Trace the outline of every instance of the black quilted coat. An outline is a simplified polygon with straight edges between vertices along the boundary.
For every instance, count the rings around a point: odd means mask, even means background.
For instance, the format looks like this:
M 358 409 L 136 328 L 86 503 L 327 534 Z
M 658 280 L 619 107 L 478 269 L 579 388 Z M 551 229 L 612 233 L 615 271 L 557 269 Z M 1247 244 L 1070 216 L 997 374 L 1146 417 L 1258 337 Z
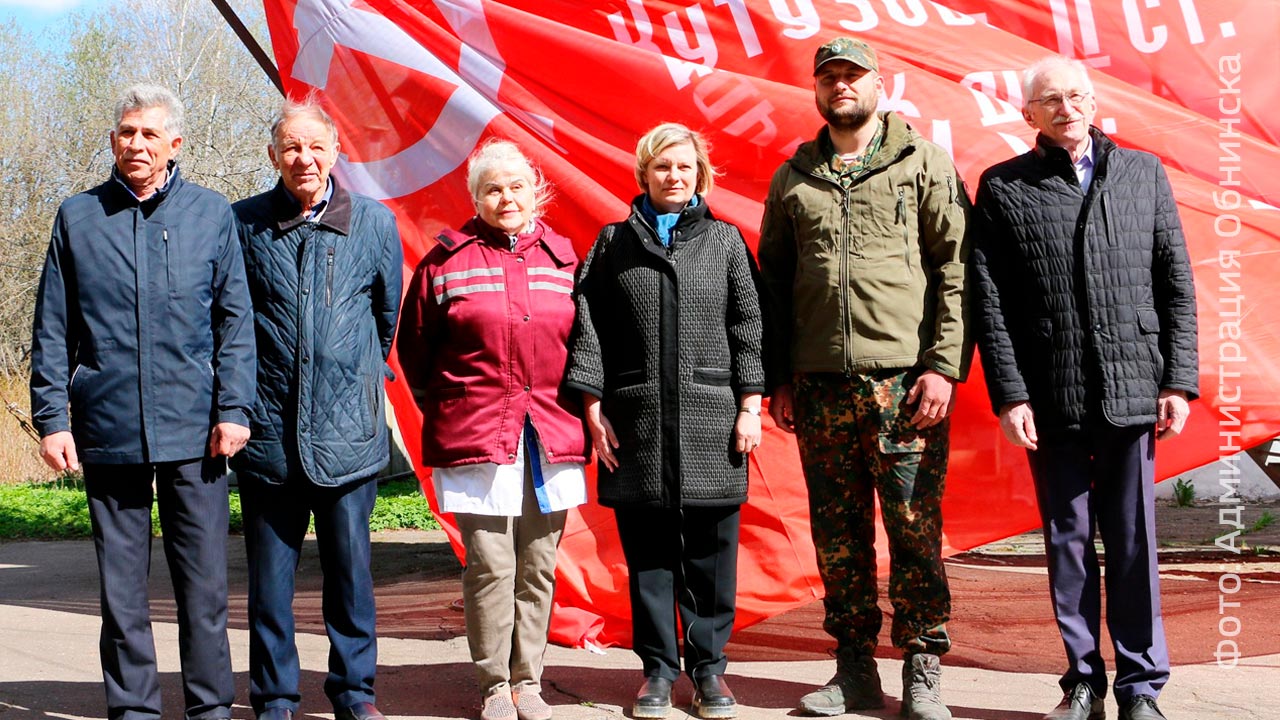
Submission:
M 1155 155 L 1119 148 L 1096 128 L 1091 130 L 1095 151 L 1095 172 L 1087 194 L 1081 191 L 1067 151 L 1038 142 L 1034 150 L 988 169 L 982 176 L 975 205 L 975 247 L 972 262 L 977 337 L 992 406 L 997 413 L 1004 404 L 1030 400 L 1038 430 L 1070 430 L 1101 421 L 1120 427 L 1155 423 L 1157 394 L 1165 389 L 1186 391 L 1191 399 L 1198 395 L 1197 322 L 1192 275 L 1176 206 L 1166 175 Z
M 253 303 L 258 347 L 258 393 L 251 420 L 251 440 L 232 462 L 240 475 L 280 484 L 290 477 L 303 477 L 320 486 L 337 486 L 367 478 L 389 463 L 389 447 L 382 389 L 401 298 L 402 250 L 393 213 L 369 197 L 348 193 L 335 179 L 330 203 L 318 222 L 303 222 L 299 206 L 283 186 L 234 204 Z
M 568 385 L 602 398 L 601 409 L 619 435 L 618 468 L 612 472 L 599 464 L 598 499 L 606 507 L 724 506 L 744 503 L 747 496 L 747 458 L 733 448 L 739 395 L 763 391 L 765 379 L 761 357 L 762 320 L 751 256 L 736 226 L 715 219 L 705 203 L 685 209 L 673 231 L 669 253 L 639 211 L 642 196 L 635 199 L 629 220 L 604 227 L 580 269 L 577 290 L 578 314 L 570 350 Z

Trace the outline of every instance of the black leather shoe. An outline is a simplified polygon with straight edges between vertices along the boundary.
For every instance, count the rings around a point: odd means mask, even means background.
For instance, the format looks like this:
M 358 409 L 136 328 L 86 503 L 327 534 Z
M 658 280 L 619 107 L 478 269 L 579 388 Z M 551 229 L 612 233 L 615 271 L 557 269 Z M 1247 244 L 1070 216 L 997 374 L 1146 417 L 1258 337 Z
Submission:
M 734 718 L 737 714 L 737 708 L 736 699 L 721 675 L 709 675 L 695 681 L 695 692 L 693 702 L 694 714 L 703 719 Z
M 1123 706 L 1120 716 L 1121 720 L 1167 720 L 1156 704 L 1155 698 L 1145 695 L 1137 695 Z
M 672 681 L 659 677 L 654 676 L 646 678 L 644 683 L 638 692 L 632 708 L 632 717 L 642 719 L 656 719 L 665 718 L 672 706 L 671 699 Z
M 258 720 L 292 720 L 293 713 L 290 709 L 283 707 L 274 707 L 266 709 L 261 713 L 256 716 Z
M 1103 700 L 1095 695 L 1090 687 L 1085 683 L 1079 683 L 1069 692 L 1064 695 L 1062 700 L 1056 708 L 1048 714 L 1044 716 L 1043 720 L 1105 720 L 1105 710 Z
M 386 720 L 385 716 L 371 703 L 365 702 L 361 702 L 335 712 L 335 720 Z

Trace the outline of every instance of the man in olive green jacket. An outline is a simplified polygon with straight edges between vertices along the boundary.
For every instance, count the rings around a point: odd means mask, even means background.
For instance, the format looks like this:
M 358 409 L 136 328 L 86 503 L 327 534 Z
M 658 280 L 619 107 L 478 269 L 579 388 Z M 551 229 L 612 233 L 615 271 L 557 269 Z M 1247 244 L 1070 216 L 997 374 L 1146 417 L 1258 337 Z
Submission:
M 889 592 L 894 611 L 892 640 L 903 652 L 903 713 L 914 720 L 950 719 L 939 693 L 940 656 L 949 649 L 950 596 L 941 557 L 941 509 L 954 385 L 966 376 L 972 347 L 965 328 L 967 196 L 947 152 L 917 135 L 898 115 L 875 112 L 884 87 L 874 50 L 861 41 L 840 37 L 818 48 L 814 71 L 816 104 L 827 123 L 814 142 L 805 143 L 774 175 L 766 202 L 758 251 L 768 304 L 774 361 L 771 415 L 781 429 L 796 433 L 810 499 L 811 527 L 826 593 L 824 628 L 837 640 L 837 673 L 827 685 L 801 698 L 803 712 L 832 716 L 850 710 L 883 707 L 884 699 L 873 656 L 882 616 L 877 603 L 873 503 L 878 492 L 892 559 Z

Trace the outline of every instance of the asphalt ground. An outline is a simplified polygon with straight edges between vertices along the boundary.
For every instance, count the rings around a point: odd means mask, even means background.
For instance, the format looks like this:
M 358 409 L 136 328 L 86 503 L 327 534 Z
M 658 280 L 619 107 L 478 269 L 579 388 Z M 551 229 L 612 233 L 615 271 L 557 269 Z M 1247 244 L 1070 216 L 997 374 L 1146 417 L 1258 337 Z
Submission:
M 1277 719 L 1280 713 L 1280 558 L 1264 551 L 1236 555 L 1213 548 L 1211 514 L 1179 516 L 1161 509 L 1175 528 L 1162 531 L 1162 586 L 1167 636 L 1175 668 L 1159 703 L 1170 720 Z M 1047 581 L 1038 536 L 1032 533 L 952 558 L 947 564 L 953 593 L 952 650 L 944 659 L 943 695 L 958 720 L 1039 720 L 1060 698 L 1057 679 L 1064 662 L 1047 595 Z M 0 720 L 23 718 L 97 718 L 105 715 L 97 652 L 98 620 L 97 574 L 91 541 L 0 543 Z M 468 653 L 461 605 L 460 568 L 441 532 L 386 532 L 375 534 L 374 569 L 379 616 L 378 706 L 392 719 L 478 718 L 479 698 Z M 729 646 L 728 682 L 738 697 L 742 720 L 794 717 L 797 699 L 832 675 L 831 640 L 821 631 L 821 603 L 813 603 L 736 633 Z M 544 694 L 559 720 L 628 718 L 631 699 L 641 680 L 638 660 L 628 649 L 610 648 L 603 654 L 552 646 L 545 661 Z M 299 573 L 295 608 L 303 673 L 301 717 L 333 717 L 322 690 L 328 648 L 320 617 L 320 573 L 314 543 L 308 540 Z M 167 717 L 179 718 L 181 693 L 174 606 L 160 542 L 155 541 L 152 574 L 153 616 Z M 233 537 L 230 544 L 231 642 L 238 692 L 235 719 L 253 718 L 247 699 L 246 575 L 242 539 Z M 901 662 L 885 636 L 878 657 L 889 705 L 882 711 L 844 717 L 897 718 Z M 685 720 L 693 688 L 684 678 L 676 686 L 672 720 Z M 1236 663 L 1219 664 L 1214 657 L 1223 640 L 1234 641 L 1242 654 Z M 1253 547 L 1268 542 L 1271 535 L 1261 531 L 1252 535 Z M 1113 702 L 1108 699 L 1108 717 L 1119 717 Z

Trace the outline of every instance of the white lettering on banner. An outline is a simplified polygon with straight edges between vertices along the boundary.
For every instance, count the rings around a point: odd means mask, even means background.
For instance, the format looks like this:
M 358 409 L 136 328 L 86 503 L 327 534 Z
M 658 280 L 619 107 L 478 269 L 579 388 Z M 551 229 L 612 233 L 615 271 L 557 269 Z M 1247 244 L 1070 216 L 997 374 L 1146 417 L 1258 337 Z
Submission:
M 673 47 L 677 54 L 689 61 L 695 61 L 708 71 L 715 68 L 718 58 L 718 50 L 701 7 L 694 5 L 686 9 L 696 44 L 689 41 L 678 13 L 674 11 L 663 14 L 663 21 Z
M 1135 49 L 1145 54 L 1150 54 L 1158 51 L 1164 47 L 1169 37 L 1168 27 L 1162 24 L 1152 25 L 1149 38 L 1137 0 L 1123 0 L 1122 7 L 1130 42 Z M 1202 26 L 1194 0 L 1177 0 L 1180 9 L 1190 44 L 1197 45 L 1206 42 Z M 1147 9 L 1153 9 L 1161 6 L 1163 0 L 1144 0 L 1144 4 Z
M 1080 36 L 1080 47 L 1085 62 L 1094 67 L 1106 67 L 1110 65 L 1110 57 L 1101 55 L 1097 30 L 1091 0 L 1075 0 L 1075 7 Z M 1066 0 L 1051 0 L 1050 5 L 1060 54 L 1071 57 L 1075 56 L 1075 32 Z
M 857 21 L 841 19 L 837 23 L 844 29 L 856 33 L 863 33 L 871 31 L 878 25 L 879 19 L 869 0 L 836 0 L 837 4 L 852 5 L 858 10 L 859 17 Z
M 909 117 L 922 117 L 921 113 L 915 104 L 908 100 L 904 100 L 906 81 L 906 73 L 899 72 L 889 76 L 883 76 L 885 80 L 885 92 L 878 105 L 878 110 L 895 111 Z
M 997 132 L 998 136 L 1011 148 L 1015 155 L 1020 155 L 1030 151 L 1031 147 L 1027 142 L 1020 137 L 1012 134 L 1001 132 Z
M 744 0 L 713 0 L 716 6 L 728 5 L 736 27 L 742 40 L 745 53 L 748 58 L 757 56 L 763 52 L 760 42 Z
M 636 34 L 634 38 L 628 28 L 626 19 L 621 12 L 612 13 L 607 16 L 607 20 L 617 40 L 656 54 L 661 55 L 674 82 L 677 89 L 682 89 L 690 83 L 694 74 L 705 75 L 711 72 L 711 68 L 665 55 L 653 39 L 653 25 L 641 0 L 627 0 L 627 9 L 631 15 Z
M 768 0 L 776 19 L 788 27 L 781 32 L 786 37 L 794 39 L 807 39 L 818 33 L 821 28 L 820 18 L 811 0 L 795 0 L 796 13 L 792 13 L 788 0 Z
M 954 162 L 954 155 L 950 120 L 938 119 L 932 120 L 932 141 L 944 149 Z
M 995 71 L 972 72 L 961 79 L 961 85 L 970 89 L 981 112 L 981 122 L 984 127 L 1011 122 L 1021 122 L 1023 118 L 1022 113 L 1014 103 L 1021 104 L 1021 87 L 1017 71 L 1011 70 L 1000 71 L 1008 101 L 999 98 Z
M 299 49 L 293 65 L 293 77 L 318 89 L 326 88 L 335 45 L 340 45 L 439 79 L 456 86 L 429 131 L 419 140 L 393 156 L 361 163 L 350 162 L 344 158 L 338 167 L 342 177 L 355 190 L 382 200 L 406 195 L 432 184 L 461 165 L 475 146 L 488 123 L 501 112 L 495 102 L 480 93 L 393 22 L 376 13 L 352 7 L 354 0 L 299 0 L 293 16 L 299 39 Z
M 751 83 L 741 80 L 736 81 L 730 74 L 717 72 L 698 82 L 693 91 L 693 103 L 707 120 L 713 123 L 725 117 L 736 118 L 723 129 L 728 134 L 743 138 L 754 144 L 767 147 L 777 135 L 777 125 L 769 118 L 774 109 L 771 103 L 764 99 Z M 757 126 L 761 128 L 751 136 L 747 133 Z

